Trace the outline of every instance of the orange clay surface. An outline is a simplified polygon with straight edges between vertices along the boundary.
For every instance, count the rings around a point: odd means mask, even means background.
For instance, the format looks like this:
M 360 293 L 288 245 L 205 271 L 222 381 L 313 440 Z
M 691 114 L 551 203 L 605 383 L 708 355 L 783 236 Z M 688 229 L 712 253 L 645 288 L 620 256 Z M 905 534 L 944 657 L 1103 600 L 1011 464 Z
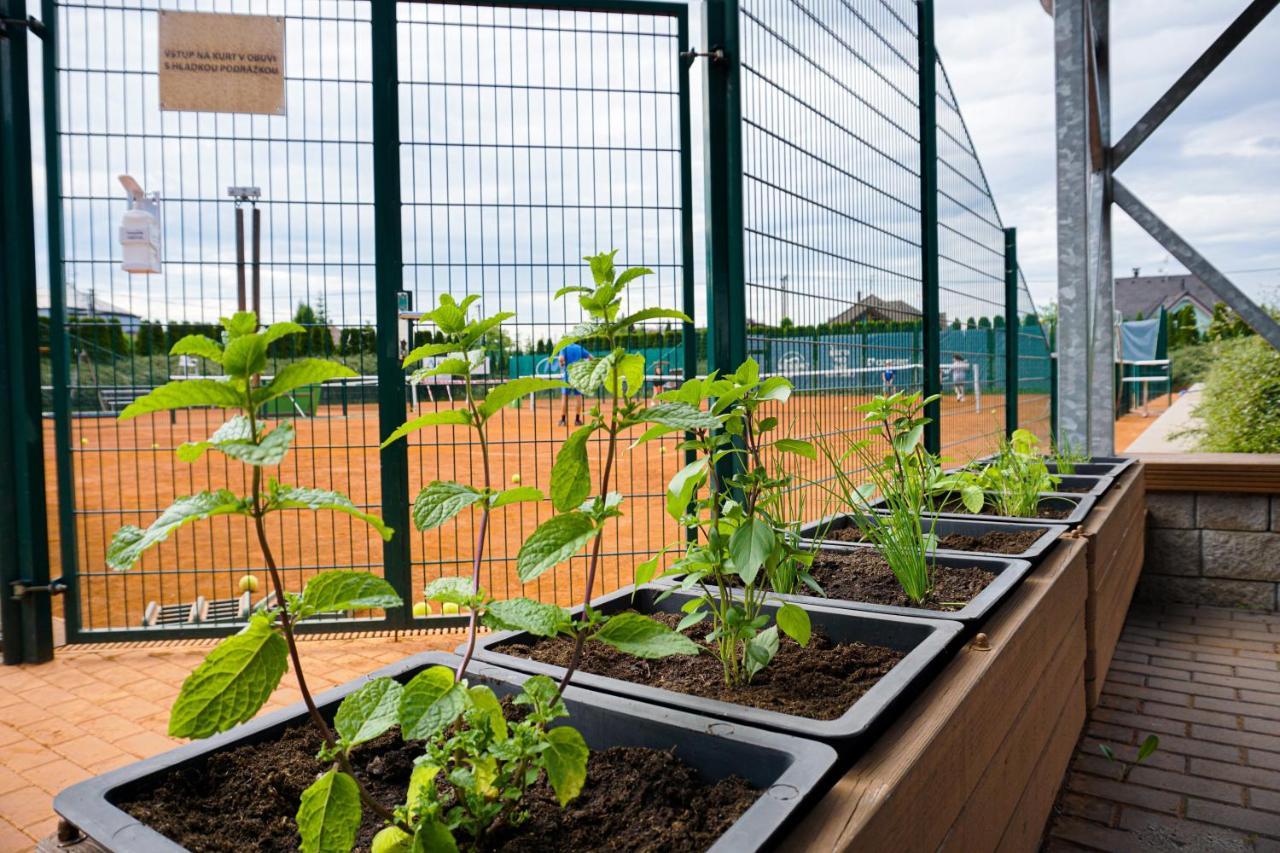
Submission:
M 248 469 L 213 452 L 192 465 L 178 461 L 172 450 L 183 442 L 207 438 L 224 420 L 221 411 L 197 410 L 146 416 L 123 424 L 111 418 L 75 418 L 72 426 L 77 534 L 75 540 L 81 619 L 85 628 L 138 628 L 148 602 L 172 603 L 235 597 L 240 576 L 253 573 L 260 580 L 258 598 L 270 588 L 247 518 L 222 517 L 189 525 L 146 555 L 132 571 L 117 573 L 105 567 L 105 550 L 114 531 L 124 524 L 148 525 L 175 498 L 215 486 L 246 493 Z M 372 512 L 379 512 L 381 490 L 375 406 L 352 406 L 344 417 L 337 407 L 321 406 L 318 417 L 295 420 L 298 432 L 291 454 L 273 475 L 287 484 L 338 489 Z M 684 464 L 673 437 L 629 449 L 630 435 L 619 456 L 614 488 L 626 494 L 625 516 L 605 533 L 596 595 L 630 583 L 635 564 L 650 557 L 662 545 L 680 541 L 680 532 L 664 513 L 662 497 L 667 481 Z M 327 568 L 362 568 L 381 573 L 383 544 L 367 526 L 344 515 L 286 511 L 270 517 L 269 533 L 289 589 L 298 590 L 309 575 Z M 490 422 L 492 485 L 507 488 L 518 474 L 520 484 L 547 490 L 555 452 L 573 428 L 557 426 L 561 401 L 544 400 L 508 409 Z M 482 585 L 499 596 L 527 595 L 569 606 L 581 597 L 586 558 L 577 557 L 522 589 L 514 570 L 514 557 L 524 539 L 552 513 L 549 502 L 511 506 L 495 515 L 482 570 Z M 424 430 L 410 438 L 410 497 L 435 478 L 482 484 L 482 466 L 468 429 L 449 427 Z M 828 437 L 841 449 L 861 430 L 862 416 L 853 408 L 866 398 L 838 394 L 799 393 L 780 412 L 779 435 Z M 425 584 L 440 576 L 467 574 L 474 543 L 472 517 L 465 513 L 437 531 L 397 530 L 410 538 L 415 599 Z M 957 463 L 994 449 L 1004 423 L 1003 397 L 992 394 L 978 414 L 970 397 L 963 405 L 947 395 L 942 417 L 944 455 Z M 47 422 L 45 439 L 52 559 L 59 565 L 52 422 Z M 1021 420 L 1043 435 L 1048 422 L 1048 396 L 1025 396 L 1020 404 Z M 595 477 L 603 458 L 604 442 L 592 443 Z M 799 475 L 819 475 L 820 466 L 800 459 Z M 821 503 L 813 493 L 803 514 L 818 517 Z M 427 402 L 418 412 L 453 404 Z

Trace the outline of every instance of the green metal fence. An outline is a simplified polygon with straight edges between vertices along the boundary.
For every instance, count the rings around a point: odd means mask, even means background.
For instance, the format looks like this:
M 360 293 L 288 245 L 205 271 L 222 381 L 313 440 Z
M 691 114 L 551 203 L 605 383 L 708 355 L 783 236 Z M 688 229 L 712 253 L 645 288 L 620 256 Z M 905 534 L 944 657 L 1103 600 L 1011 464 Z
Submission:
M 382 0 L 268 0 L 252 11 L 286 18 L 286 116 L 162 112 L 157 99 L 156 19 L 167 0 L 45 0 L 49 225 L 48 306 L 38 326 L 49 468 L 56 469 L 56 558 L 69 591 L 56 605 L 73 641 L 227 632 L 238 621 L 235 609 L 187 608 L 189 618 L 156 625 L 158 608 L 236 600 L 240 576 L 259 571 L 245 531 L 228 519 L 183 531 L 126 575 L 105 569 L 105 544 L 119 525 L 146 522 L 173 498 L 241 475 L 220 462 L 179 463 L 172 449 L 217 427 L 214 411 L 192 411 L 118 424 L 112 415 L 145 389 L 202 368 L 166 355 L 170 342 L 236 308 L 235 186 L 260 186 L 262 312 L 268 320 L 296 318 L 310 333 L 273 351 L 271 370 L 310 353 L 343 359 L 361 378 L 304 390 L 274 413 L 299 424 L 298 450 L 281 478 L 342 490 L 404 532 L 387 545 L 344 521 L 296 514 L 275 528 L 292 586 L 322 567 L 378 570 L 412 601 L 433 578 L 460 573 L 473 534 L 464 518 L 424 535 L 408 525 L 410 496 L 431 479 L 469 478 L 477 457 L 460 435 L 425 433 L 380 452 L 377 444 L 409 413 L 454 405 L 449 385 L 408 385 L 398 361 L 405 348 L 433 333 L 411 319 L 443 293 L 480 295 L 484 311 L 515 310 L 518 319 L 486 344 L 491 378 L 554 372 L 549 343 L 579 319 L 576 307 L 550 301 L 559 285 L 582 281 L 581 255 L 617 247 L 621 263 L 655 270 L 633 303 L 684 308 L 695 324 L 638 328 L 631 343 L 648 354 L 649 395 L 684 377 L 754 356 L 766 372 L 791 376 L 800 393 L 788 426 L 796 435 L 846 437 L 860 428 L 855 405 L 883 388 L 943 388 L 939 443 L 952 457 L 989 451 L 1006 427 L 1006 400 L 1018 401 L 1016 423 L 1047 428 L 1048 353 L 1024 281 L 1006 291 L 1004 230 L 944 70 L 919 74 L 929 4 L 710 0 L 701 32 L 690 35 L 687 6 L 639 0 L 455 3 Z M 622 458 L 629 521 L 608 542 L 604 589 L 628 583 L 634 562 L 680 534 L 663 514 L 661 495 L 680 458 L 674 440 Z M 542 397 L 504 411 L 497 429 L 495 478 L 547 488 L 553 451 L 567 434 L 560 397 Z M 160 193 L 164 231 L 164 274 L 133 277 L 121 271 L 115 229 L 122 204 L 120 173 Z M 502 595 L 516 592 L 512 557 L 547 510 L 530 506 L 503 514 L 485 568 L 484 585 Z M 579 594 L 576 564 L 543 576 L 529 593 L 568 605 Z M 415 620 L 405 609 L 341 627 L 451 627 L 457 619 Z M 246 12 L 235 0 L 200 0 L 198 11 Z M 1009 354 L 1016 358 L 1018 395 L 1007 395 Z M 694 184 L 706 214 L 695 234 Z M 690 111 L 690 77 L 704 98 Z

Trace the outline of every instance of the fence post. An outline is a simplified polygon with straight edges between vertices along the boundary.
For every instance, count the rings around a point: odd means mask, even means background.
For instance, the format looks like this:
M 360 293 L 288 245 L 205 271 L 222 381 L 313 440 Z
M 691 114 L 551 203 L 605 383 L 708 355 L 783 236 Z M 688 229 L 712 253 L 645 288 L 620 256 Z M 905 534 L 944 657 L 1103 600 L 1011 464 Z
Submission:
M 701 59 L 706 65 L 706 127 L 704 150 L 707 193 L 708 249 L 707 263 L 708 297 L 709 370 L 733 371 L 746 357 L 745 264 L 744 260 L 739 31 L 739 6 L 737 0 L 709 0 L 705 7 L 705 30 L 711 56 Z M 722 51 L 721 58 L 715 58 L 716 51 Z
M 1018 270 L 1016 228 L 1004 228 L 1005 278 L 1005 398 L 1006 432 L 1009 436 L 1018 428 L 1019 370 Z
M 937 147 L 936 136 L 936 52 L 934 40 L 933 0 L 918 0 L 918 90 L 920 141 L 920 182 L 922 281 L 922 333 L 923 393 L 926 399 L 941 393 L 939 323 L 940 319 L 939 295 Z M 940 399 L 927 405 L 924 413 L 931 421 L 925 426 L 924 441 L 927 451 L 938 453 L 941 449 Z
M 46 506 L 36 291 L 31 137 L 26 13 L 24 0 L 0 0 L 0 83 L 0 228 L 5 247 L 0 262 L 4 284 L 0 297 L 0 353 L 5 366 L 0 372 L 0 403 L 6 410 L 0 421 L 0 623 L 3 629 L 3 660 L 5 664 L 38 663 L 53 659 L 53 645 Z M 15 599 L 15 582 L 39 588 Z
M 371 11 L 372 67 L 372 121 L 375 231 L 377 347 L 379 437 L 384 440 L 406 417 L 405 380 L 398 344 L 398 295 L 403 283 L 396 0 L 373 0 Z M 396 532 L 391 541 L 384 543 L 384 577 L 405 600 L 405 606 L 387 612 L 387 621 L 402 627 L 412 623 L 412 593 L 407 442 L 401 439 L 381 452 L 381 489 L 383 518 Z

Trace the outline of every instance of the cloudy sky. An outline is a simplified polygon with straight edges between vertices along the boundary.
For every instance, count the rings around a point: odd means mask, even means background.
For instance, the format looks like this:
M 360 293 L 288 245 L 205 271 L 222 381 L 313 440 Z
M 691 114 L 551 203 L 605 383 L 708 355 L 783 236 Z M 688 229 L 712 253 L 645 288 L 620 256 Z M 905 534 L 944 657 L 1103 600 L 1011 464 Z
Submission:
M 1280 304 L 1280 94 L 1273 85 L 1280 70 L 1280 15 L 1271 15 L 1117 173 L 1124 183 L 1255 299 Z M 1056 279 L 1052 21 L 1036 0 L 936 0 L 938 45 L 1006 225 L 1018 225 L 1020 259 L 1037 302 L 1052 298 Z M 1112 140 L 1119 138 L 1247 4 L 1247 0 L 1119 0 L 1112 3 Z M 1121 212 L 1115 212 L 1115 274 L 1126 275 L 1136 266 L 1145 274 L 1185 271 Z

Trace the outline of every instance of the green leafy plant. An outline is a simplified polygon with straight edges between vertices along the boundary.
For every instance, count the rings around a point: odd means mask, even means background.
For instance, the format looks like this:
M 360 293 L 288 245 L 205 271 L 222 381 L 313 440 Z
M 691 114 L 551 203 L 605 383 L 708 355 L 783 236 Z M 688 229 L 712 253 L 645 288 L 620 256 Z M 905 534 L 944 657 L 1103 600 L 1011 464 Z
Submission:
M 1280 453 L 1280 420 L 1274 416 L 1280 408 L 1280 354 L 1263 339 L 1255 335 L 1223 341 L 1212 345 L 1213 360 L 1207 371 L 1201 400 L 1194 410 L 1195 425 L 1173 437 L 1187 436 L 1193 439 L 1197 450 L 1209 452 L 1262 453 Z
M 999 451 L 995 458 L 978 472 L 976 480 L 1000 514 L 1008 516 L 1036 517 L 1042 492 L 1052 492 L 1061 479 L 1049 472 L 1044 458 L 1037 450 L 1038 438 L 1028 430 L 1018 428 L 1008 440 L 1003 440 Z
M 1112 748 L 1105 744 L 1099 744 L 1099 749 L 1102 755 L 1110 762 L 1123 764 L 1121 776 L 1119 781 L 1123 782 L 1127 781 L 1132 769 L 1143 762 L 1158 750 L 1159 744 L 1159 737 L 1154 734 L 1149 734 L 1139 746 L 1133 762 L 1125 762 L 1120 759 Z
M 1086 452 L 1074 449 L 1069 439 L 1064 436 L 1057 440 L 1053 445 L 1052 459 L 1056 465 L 1058 473 L 1064 475 L 1075 475 L 1077 465 L 1089 462 L 1091 456 Z
M 804 583 L 812 556 L 776 526 L 790 478 L 768 470 L 764 454 L 767 449 L 815 459 L 816 452 L 810 443 L 788 438 L 770 439 L 778 418 L 762 414 L 766 405 L 786 403 L 793 388 L 784 377 L 761 378 L 757 362 L 749 359 L 731 375 L 689 379 L 678 389 L 660 394 L 664 405 L 682 405 L 697 412 L 706 403 L 708 419 L 691 426 L 682 447 L 695 456 L 668 484 L 666 511 L 695 535 L 665 575 L 681 577 L 677 590 L 698 589 L 701 594 L 684 605 L 685 615 L 676 628 L 680 632 L 710 618 L 712 628 L 706 638 L 720 659 L 726 684 L 737 688 L 749 683 L 777 654 L 782 633 L 807 646 L 812 632 L 809 614 L 795 603 L 782 602 L 772 619 L 765 610 L 770 594 L 764 579 L 789 576 Z M 660 556 L 637 567 L 637 583 L 647 582 L 657 569 Z M 640 443 L 677 429 L 672 425 L 659 425 L 640 438 Z
M 897 392 L 879 396 L 856 408 L 874 428 L 872 435 L 852 443 L 840 453 L 826 440 L 818 444 L 832 471 L 831 485 L 824 487 L 845 506 L 866 539 L 877 548 L 912 604 L 925 603 L 934 588 L 933 562 L 938 540 L 927 520 L 937 518 L 937 502 L 957 494 L 965 507 L 974 512 L 981 509 L 984 498 L 978 485 L 964 472 L 945 473 L 937 456 L 927 451 L 923 443 L 924 427 L 931 421 L 922 414 L 924 406 L 938 397 L 923 399 L 920 393 Z M 859 483 L 855 475 L 864 471 L 868 481 Z M 878 508 L 872 504 L 877 494 L 881 499 Z
M 353 774 L 344 745 L 348 737 L 339 721 L 337 735 L 320 713 L 309 690 L 297 648 L 295 626 L 315 616 L 361 609 L 388 609 L 403 604 L 387 581 L 363 571 L 324 571 L 310 578 L 301 593 L 286 591 L 266 528 L 267 516 L 285 510 L 324 510 L 345 513 L 370 525 L 385 540 L 394 534 L 377 516 L 363 512 L 348 498 L 334 491 L 285 485 L 265 476 L 264 469 L 281 464 L 295 439 L 295 429 L 288 420 L 269 430 L 259 416 L 262 406 L 303 386 L 356 375 L 343 365 L 320 359 L 305 359 L 288 364 L 264 384 L 268 348 L 273 342 L 306 332 L 296 323 L 276 323 L 261 331 L 255 314 L 242 312 L 223 320 L 222 341 L 191 334 L 175 342 L 170 355 L 197 356 L 218 364 L 227 377 L 172 381 L 135 400 L 120 415 L 121 421 L 156 412 L 195 407 L 217 407 L 235 413 L 208 440 L 183 444 L 176 453 L 190 463 L 212 450 L 252 469 L 250 494 L 243 496 L 221 488 L 179 498 L 146 529 L 126 525 L 116 533 L 107 553 L 107 564 L 116 571 L 130 569 L 148 548 L 155 547 L 186 524 L 219 516 L 240 516 L 250 520 L 275 593 L 275 604 L 255 611 L 243 631 L 220 642 L 184 682 L 171 711 L 169 733 L 177 737 L 204 738 L 254 717 L 281 681 L 290 660 L 311 721 L 325 743 L 321 754 L 332 767 L 304 793 L 297 818 L 304 851 L 338 849 L 335 839 L 354 838 L 363 802 L 390 823 L 400 823 L 393 812 L 371 795 Z

